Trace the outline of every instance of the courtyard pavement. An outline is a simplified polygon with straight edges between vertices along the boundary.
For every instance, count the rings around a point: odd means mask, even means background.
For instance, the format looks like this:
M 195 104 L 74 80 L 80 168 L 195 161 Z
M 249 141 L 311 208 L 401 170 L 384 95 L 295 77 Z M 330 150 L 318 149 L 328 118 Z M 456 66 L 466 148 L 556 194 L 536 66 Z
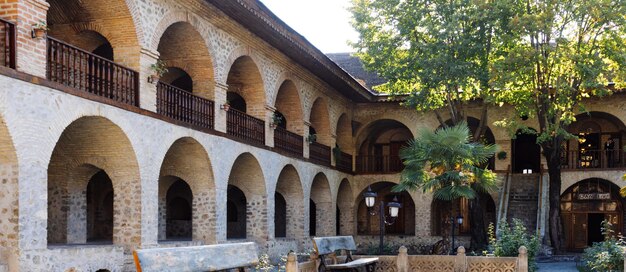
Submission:
M 578 271 L 576 267 L 576 263 L 574 262 L 548 262 L 546 263 L 538 263 L 538 271 L 543 272 L 574 272 Z

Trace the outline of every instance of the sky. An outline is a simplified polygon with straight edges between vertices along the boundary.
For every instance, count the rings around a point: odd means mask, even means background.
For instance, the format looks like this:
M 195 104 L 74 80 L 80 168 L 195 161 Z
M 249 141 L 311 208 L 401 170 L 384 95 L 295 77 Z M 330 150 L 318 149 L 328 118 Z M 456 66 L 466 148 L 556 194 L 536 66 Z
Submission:
M 299 33 L 320 50 L 324 53 L 330 53 L 351 52 L 355 51 L 347 44 L 347 40 L 354 41 L 358 40 L 358 33 L 350 26 L 351 15 L 347 8 L 350 4 L 350 0 L 261 0 L 274 14 Z

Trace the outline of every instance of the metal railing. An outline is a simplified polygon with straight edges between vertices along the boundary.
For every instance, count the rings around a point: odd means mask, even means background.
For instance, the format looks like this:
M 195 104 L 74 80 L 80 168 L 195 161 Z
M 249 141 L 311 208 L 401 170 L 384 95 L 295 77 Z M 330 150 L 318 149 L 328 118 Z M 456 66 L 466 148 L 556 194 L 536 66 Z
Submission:
M 52 81 L 74 88 L 119 102 L 135 106 L 139 106 L 139 73 L 131 69 L 56 39 L 48 36 L 47 53 L 47 78 Z
M 327 146 L 316 142 L 314 142 L 309 145 L 309 156 L 310 160 L 316 163 L 329 166 L 330 164 L 331 157 L 330 153 L 331 151 L 330 147 Z
M 14 69 L 16 68 L 16 26 L 14 23 L 1 19 L 0 20 L 0 37 L 3 37 L 0 41 L 0 66 L 8 67 Z
M 402 161 L 398 156 L 356 156 L 356 160 L 355 164 L 357 173 L 394 173 L 402 171 L 404 168 Z
M 622 168 L 626 167 L 626 163 L 624 162 L 625 154 L 623 150 L 613 149 L 615 150 L 566 150 L 561 153 L 561 169 L 599 169 Z
M 339 156 L 336 159 L 336 168 L 341 171 L 346 172 L 351 172 L 353 171 L 353 167 L 352 162 L 353 164 L 353 159 L 352 155 L 344 152 L 340 152 Z
M 185 122 L 198 127 L 213 129 L 214 125 L 214 102 L 210 100 L 194 95 L 192 93 L 165 83 L 159 82 L 157 85 L 157 113 L 181 121 Z
M 274 144 L 275 148 L 300 157 L 303 155 L 303 136 L 297 134 L 289 131 L 287 129 L 280 127 L 276 127 L 274 131 Z
M 264 145 L 265 141 L 265 123 L 263 120 L 250 116 L 243 112 L 236 110 L 231 107 L 227 112 L 227 134 L 232 135 L 238 138 L 257 144 Z

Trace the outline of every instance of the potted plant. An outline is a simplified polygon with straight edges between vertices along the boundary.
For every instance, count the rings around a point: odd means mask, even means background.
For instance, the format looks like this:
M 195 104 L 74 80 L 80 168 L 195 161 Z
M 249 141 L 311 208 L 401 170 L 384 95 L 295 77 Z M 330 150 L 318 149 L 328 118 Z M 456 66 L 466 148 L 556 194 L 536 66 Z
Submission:
M 222 109 L 227 112 L 229 111 L 230 107 L 230 102 L 229 100 L 225 100 L 227 101 L 221 106 L 221 110 Z
M 157 83 L 159 80 L 164 74 L 168 72 L 168 69 L 165 61 L 159 60 L 158 59 L 155 63 L 150 66 L 150 67 L 153 72 L 154 73 L 149 76 L 148 81 L 151 83 Z
M 279 125 L 283 123 L 283 116 L 274 112 L 272 116 L 272 121 L 271 119 L 270 127 L 274 129 Z
M 507 157 L 507 152 L 505 151 L 501 151 L 497 153 L 497 158 L 500 160 L 505 160 Z
M 308 143 L 311 144 L 315 142 L 316 142 L 317 138 L 316 134 L 309 134 L 306 139 L 307 139 Z
M 44 38 L 49 28 L 46 22 L 45 21 L 41 21 L 38 23 L 33 25 L 32 28 L 32 37 L 35 38 L 39 39 Z

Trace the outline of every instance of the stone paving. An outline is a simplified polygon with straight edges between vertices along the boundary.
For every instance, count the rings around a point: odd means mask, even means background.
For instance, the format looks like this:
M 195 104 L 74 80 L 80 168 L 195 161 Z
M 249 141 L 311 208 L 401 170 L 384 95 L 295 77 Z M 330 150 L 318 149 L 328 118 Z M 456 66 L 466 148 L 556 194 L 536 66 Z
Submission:
M 543 272 L 574 272 L 578 271 L 576 267 L 576 263 L 574 262 L 551 262 L 549 263 L 538 263 L 538 271 Z

